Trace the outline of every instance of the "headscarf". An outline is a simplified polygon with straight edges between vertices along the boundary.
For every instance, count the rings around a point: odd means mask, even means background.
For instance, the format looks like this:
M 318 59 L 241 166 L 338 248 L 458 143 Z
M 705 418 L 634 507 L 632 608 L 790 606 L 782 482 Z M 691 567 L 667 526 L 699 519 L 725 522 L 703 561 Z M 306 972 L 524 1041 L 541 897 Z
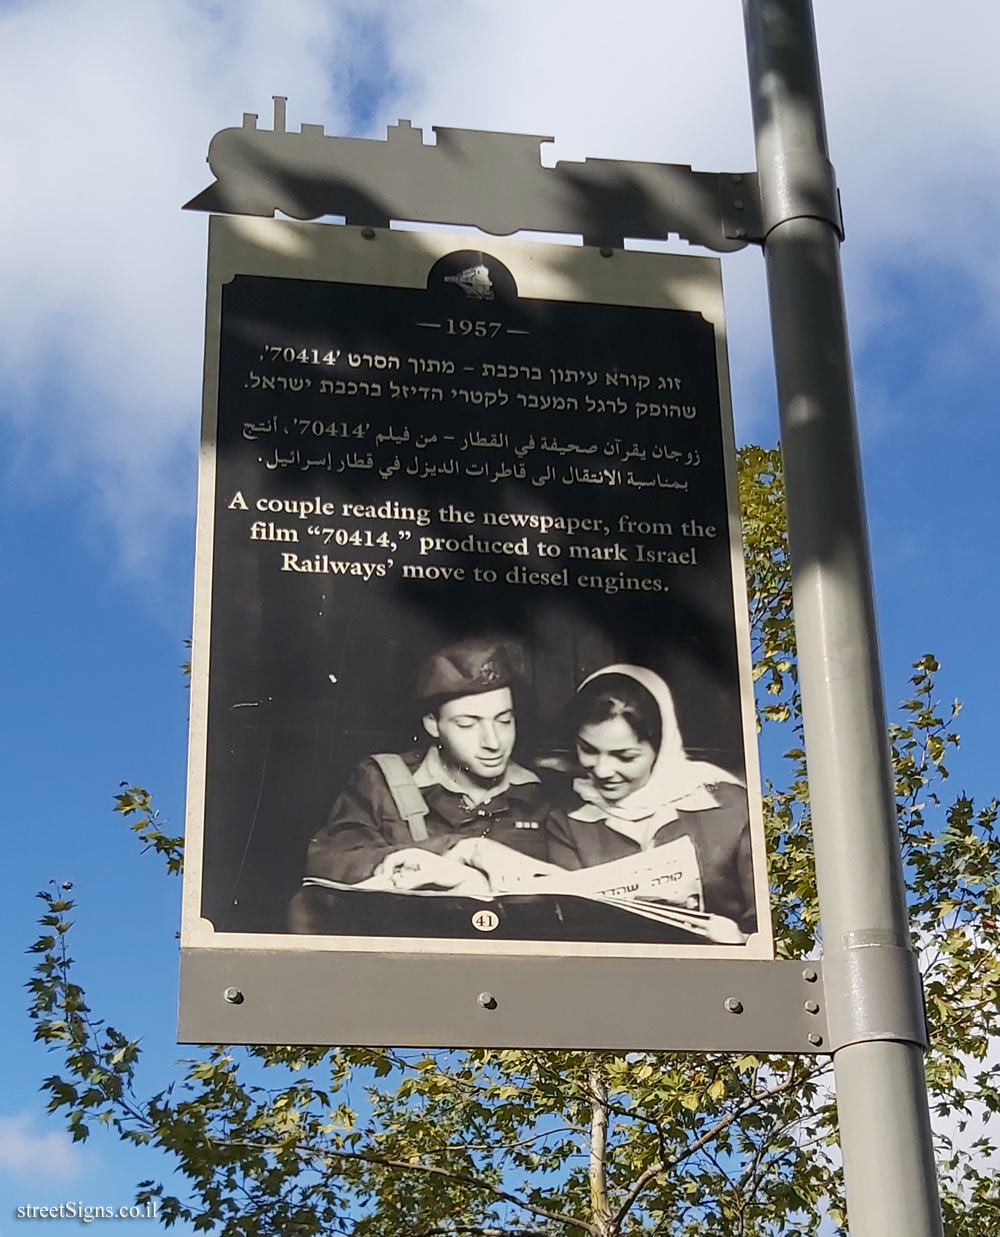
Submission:
M 726 770 L 709 762 L 690 760 L 685 751 L 670 690 L 665 681 L 649 668 L 626 664 L 614 664 L 595 671 L 579 685 L 578 692 L 601 676 L 615 674 L 633 679 L 650 693 L 659 711 L 661 724 L 660 744 L 648 780 L 643 786 L 616 802 L 607 803 L 588 776 L 574 779 L 573 788 L 583 801 L 582 806 L 569 814 L 572 819 L 602 822 L 638 844 L 642 850 L 650 848 L 659 829 L 677 819 L 679 811 L 701 811 L 720 806 L 709 787 L 723 782 L 743 786 L 742 781 Z

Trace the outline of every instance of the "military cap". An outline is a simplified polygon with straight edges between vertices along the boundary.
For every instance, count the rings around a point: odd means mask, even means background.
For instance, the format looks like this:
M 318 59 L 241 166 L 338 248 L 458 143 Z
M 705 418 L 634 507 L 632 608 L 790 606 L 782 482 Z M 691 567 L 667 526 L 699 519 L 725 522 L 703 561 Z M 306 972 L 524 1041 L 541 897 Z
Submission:
M 524 676 L 524 654 L 517 644 L 510 640 L 481 638 L 461 641 L 434 652 L 421 667 L 417 677 L 417 695 L 423 701 L 452 699 L 513 686 Z

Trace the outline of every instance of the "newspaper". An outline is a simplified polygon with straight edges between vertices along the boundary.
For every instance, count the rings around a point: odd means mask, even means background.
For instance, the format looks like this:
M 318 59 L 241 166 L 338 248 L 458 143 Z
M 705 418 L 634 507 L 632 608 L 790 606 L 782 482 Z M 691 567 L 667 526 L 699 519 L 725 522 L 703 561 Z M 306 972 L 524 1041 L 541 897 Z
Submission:
M 694 843 L 690 837 L 684 836 L 674 841 L 625 858 L 574 871 L 564 871 L 532 879 L 529 889 L 519 888 L 520 892 L 570 894 L 619 901 L 652 899 L 690 910 L 703 910 L 703 896 L 701 875 Z
M 520 892 L 572 895 L 604 901 L 643 917 L 677 927 L 717 943 L 741 944 L 746 939 L 732 920 L 705 912 L 702 877 L 694 843 L 690 837 L 684 836 L 674 841 L 628 857 L 588 868 L 539 877 L 520 887 Z
M 382 872 L 353 886 L 316 878 L 306 878 L 305 883 L 346 890 L 371 890 L 421 896 L 464 896 L 487 902 L 506 894 L 571 896 L 603 901 L 640 916 L 680 928 L 719 943 L 742 943 L 745 938 L 732 920 L 705 912 L 702 876 L 693 839 L 686 836 L 638 854 L 599 865 L 572 871 L 534 860 L 497 843 L 490 843 L 491 855 L 482 860 L 483 870 L 475 867 L 476 857 L 469 858 L 470 881 L 448 889 L 418 886 L 402 889 L 399 882 L 399 869 Z M 502 876 L 488 861 L 502 852 Z

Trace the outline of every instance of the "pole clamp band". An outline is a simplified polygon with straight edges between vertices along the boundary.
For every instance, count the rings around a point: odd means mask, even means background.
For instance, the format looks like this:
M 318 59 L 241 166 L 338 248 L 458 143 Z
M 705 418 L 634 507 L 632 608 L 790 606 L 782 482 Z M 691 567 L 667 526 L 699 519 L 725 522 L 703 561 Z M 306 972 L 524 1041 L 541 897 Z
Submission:
M 916 958 L 911 950 L 896 945 L 872 944 L 857 946 L 841 952 L 824 954 L 823 977 L 829 1033 L 832 1051 L 860 1042 L 897 1041 L 917 1044 L 926 1049 L 929 1044 L 921 979 Z
M 843 242 L 844 228 L 839 194 L 833 163 L 812 151 L 791 151 L 774 156 L 768 167 L 759 169 L 763 239 L 779 224 L 798 218 L 813 218 L 829 223 Z

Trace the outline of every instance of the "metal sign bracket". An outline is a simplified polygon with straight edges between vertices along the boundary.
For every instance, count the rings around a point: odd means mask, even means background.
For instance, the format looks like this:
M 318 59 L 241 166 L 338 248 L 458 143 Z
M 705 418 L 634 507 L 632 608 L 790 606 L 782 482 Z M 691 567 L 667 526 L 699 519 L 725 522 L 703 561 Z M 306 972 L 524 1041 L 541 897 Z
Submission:
M 723 253 L 762 242 L 767 232 L 756 172 L 718 173 L 695 171 L 688 165 L 605 159 L 559 160 L 552 168 L 542 165 L 539 148 L 552 137 L 434 126 L 435 144 L 425 143 L 423 131 L 404 119 L 389 127 L 384 141 L 326 135 L 322 125 L 302 124 L 298 132 L 286 129 L 284 97 L 275 96 L 273 129 L 259 129 L 257 114 L 244 113 L 242 125 L 219 131 L 209 145 L 208 162 L 217 180 L 186 204 L 185 209 L 270 217 L 277 212 L 305 221 L 333 214 L 360 226 L 387 227 L 392 220 L 475 226 L 491 234 L 508 235 L 524 230 L 580 235 L 588 246 L 619 248 L 629 239 L 662 241 L 671 236 Z M 775 223 L 784 217 L 785 202 L 768 207 Z
M 182 951 L 179 1042 L 338 1044 L 373 1044 L 372 1028 L 379 1028 L 379 1045 L 417 1047 L 439 1045 L 445 1027 L 455 1046 L 583 1050 L 592 1049 L 752 1052 L 812 1055 L 831 1052 L 821 963 L 755 960 L 662 960 L 652 981 L 645 958 L 429 955 L 278 949 L 254 951 L 199 948 Z

